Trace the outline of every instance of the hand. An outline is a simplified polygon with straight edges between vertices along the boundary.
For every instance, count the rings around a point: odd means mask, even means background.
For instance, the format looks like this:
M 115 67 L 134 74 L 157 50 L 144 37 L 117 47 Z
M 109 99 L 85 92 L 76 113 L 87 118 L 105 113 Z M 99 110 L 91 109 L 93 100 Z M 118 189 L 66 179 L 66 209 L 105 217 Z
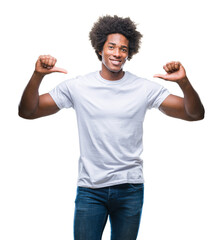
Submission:
M 167 74 L 155 74 L 154 77 L 162 78 L 163 79 L 169 81 L 178 82 L 178 83 L 186 78 L 186 72 L 184 68 L 180 62 L 178 62 L 172 61 L 163 66 L 163 67 Z
M 49 55 L 40 55 L 36 63 L 35 70 L 35 71 L 44 75 L 49 74 L 53 72 L 59 72 L 67 74 L 67 71 L 64 69 L 56 67 L 55 66 L 57 59 Z

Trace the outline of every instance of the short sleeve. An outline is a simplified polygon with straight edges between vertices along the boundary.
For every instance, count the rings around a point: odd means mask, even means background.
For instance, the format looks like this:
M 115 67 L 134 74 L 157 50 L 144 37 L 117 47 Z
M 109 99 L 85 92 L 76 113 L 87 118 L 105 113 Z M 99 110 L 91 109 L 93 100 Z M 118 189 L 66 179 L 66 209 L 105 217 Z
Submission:
M 69 90 L 68 81 L 65 81 L 61 83 L 52 90 L 49 93 L 55 102 L 59 109 L 65 108 L 69 108 L 73 106 L 72 98 Z
M 154 108 L 159 108 L 162 103 L 170 94 L 170 92 L 164 87 L 159 84 L 154 82 L 150 82 L 149 86 L 148 95 L 148 104 L 147 108 L 149 109 Z

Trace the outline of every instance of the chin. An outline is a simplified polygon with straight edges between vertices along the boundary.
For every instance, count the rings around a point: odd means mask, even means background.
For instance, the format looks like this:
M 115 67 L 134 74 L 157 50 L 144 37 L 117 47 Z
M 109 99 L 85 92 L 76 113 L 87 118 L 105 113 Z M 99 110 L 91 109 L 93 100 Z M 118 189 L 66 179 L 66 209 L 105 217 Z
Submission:
M 106 64 L 103 62 L 102 62 L 104 67 L 106 68 L 104 69 L 108 69 L 106 70 L 112 73 L 118 73 L 123 71 L 123 65 L 118 66 L 114 66 L 112 65 Z
M 114 73 L 118 73 L 122 71 L 122 69 L 118 69 L 120 70 L 109 70 Z
M 106 68 L 110 71 L 116 73 L 118 73 L 123 70 L 122 66 L 121 68 Z

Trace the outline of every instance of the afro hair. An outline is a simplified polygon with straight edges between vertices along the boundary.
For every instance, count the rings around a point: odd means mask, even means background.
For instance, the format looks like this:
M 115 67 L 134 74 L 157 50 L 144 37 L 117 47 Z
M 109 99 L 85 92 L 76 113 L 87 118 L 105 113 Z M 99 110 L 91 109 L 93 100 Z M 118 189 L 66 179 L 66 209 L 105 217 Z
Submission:
M 99 18 L 97 22 L 95 22 L 89 34 L 89 37 L 92 45 L 100 61 L 102 60 L 102 56 L 98 53 L 101 52 L 109 34 L 118 33 L 119 33 L 125 36 L 128 40 L 129 41 L 128 60 L 130 60 L 134 54 L 138 53 L 140 47 L 142 35 L 139 31 L 136 30 L 136 25 L 129 17 L 125 18 L 118 17 L 117 15 L 113 16 L 114 17 L 107 15 Z

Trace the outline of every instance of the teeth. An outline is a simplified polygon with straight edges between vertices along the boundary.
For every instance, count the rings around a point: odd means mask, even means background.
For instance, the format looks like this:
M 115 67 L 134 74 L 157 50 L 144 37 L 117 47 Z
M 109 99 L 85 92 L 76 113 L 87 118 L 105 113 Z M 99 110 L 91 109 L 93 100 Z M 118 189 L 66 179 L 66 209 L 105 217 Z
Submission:
M 112 63 L 116 65 L 120 64 L 121 61 L 119 60 L 111 60 Z
M 119 60 L 109 59 L 112 61 L 118 62 L 122 62 Z
M 120 62 L 118 61 L 110 61 L 114 64 L 112 65 L 118 65 L 116 66 L 120 65 Z

